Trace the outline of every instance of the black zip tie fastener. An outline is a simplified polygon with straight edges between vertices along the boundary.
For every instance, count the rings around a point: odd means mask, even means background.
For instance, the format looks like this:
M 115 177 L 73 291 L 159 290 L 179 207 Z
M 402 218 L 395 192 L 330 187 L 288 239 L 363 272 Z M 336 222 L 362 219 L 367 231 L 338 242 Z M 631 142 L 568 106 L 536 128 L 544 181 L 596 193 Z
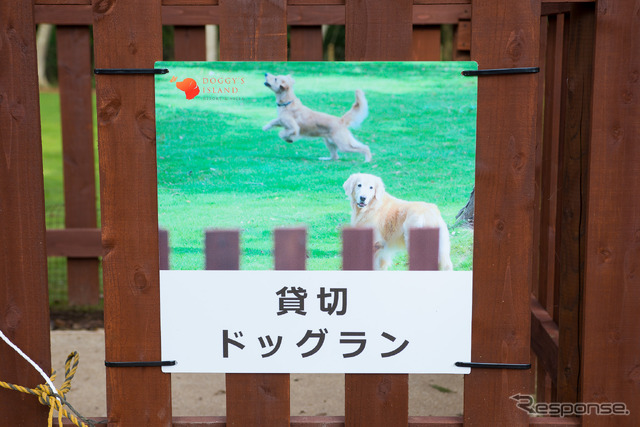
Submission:
M 142 69 L 117 68 L 111 69 L 97 68 L 93 70 L 95 75 L 121 75 L 144 74 L 153 74 L 151 75 L 160 74 L 165 74 L 169 73 L 169 69 L 155 69 L 157 68 Z
M 155 361 L 123 362 L 113 362 L 105 361 L 105 366 L 108 367 L 157 367 L 170 366 L 174 366 L 178 363 L 174 360 L 175 361 Z
M 461 367 L 475 368 L 488 369 L 506 369 L 523 370 L 527 370 L 531 368 L 531 364 L 518 364 L 496 363 L 489 363 L 467 362 L 456 362 L 454 366 Z
M 477 77 L 486 76 L 498 75 L 521 74 L 527 74 L 538 73 L 541 69 L 538 67 L 523 67 L 519 68 L 509 68 L 495 69 L 473 70 L 468 70 L 462 71 L 462 76 L 479 76 Z

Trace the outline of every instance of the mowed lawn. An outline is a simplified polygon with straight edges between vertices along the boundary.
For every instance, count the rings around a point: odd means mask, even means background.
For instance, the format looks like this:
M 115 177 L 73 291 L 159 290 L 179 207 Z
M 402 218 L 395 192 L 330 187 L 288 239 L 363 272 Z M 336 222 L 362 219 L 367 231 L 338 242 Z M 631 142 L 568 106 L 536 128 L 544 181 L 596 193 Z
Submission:
M 474 184 L 476 101 L 476 78 L 461 77 L 461 70 L 476 67 L 471 63 L 219 63 L 213 68 L 197 63 L 162 63 L 157 66 L 169 68 L 169 74 L 156 77 L 159 225 L 169 230 L 172 269 L 204 269 L 203 249 L 205 228 L 241 230 L 241 269 L 273 269 L 273 228 L 306 226 L 308 236 L 308 269 L 339 269 L 341 265 L 341 231 L 350 222 L 350 206 L 341 184 L 353 173 L 364 172 L 381 176 L 390 194 L 403 199 L 436 202 L 449 226 L 455 224 L 455 215 L 465 204 Z M 329 153 L 321 139 L 302 140 L 289 144 L 277 137 L 279 128 L 263 131 L 262 126 L 277 115 L 274 94 L 263 85 L 265 71 L 275 74 L 293 73 L 296 93 L 309 108 L 340 116 L 352 106 L 355 89 L 363 89 L 371 112 L 360 128 L 352 131 L 357 139 L 370 146 L 374 160 L 364 164 L 362 154 L 344 153 L 339 161 L 319 161 Z M 170 79 L 193 78 L 205 90 L 203 79 L 221 76 L 245 76 L 245 83 L 239 86 L 236 100 L 207 100 L 202 96 L 189 101 Z M 473 232 L 462 227 L 450 228 L 454 269 L 471 269 Z M 399 256 L 393 268 L 406 269 L 406 256 Z

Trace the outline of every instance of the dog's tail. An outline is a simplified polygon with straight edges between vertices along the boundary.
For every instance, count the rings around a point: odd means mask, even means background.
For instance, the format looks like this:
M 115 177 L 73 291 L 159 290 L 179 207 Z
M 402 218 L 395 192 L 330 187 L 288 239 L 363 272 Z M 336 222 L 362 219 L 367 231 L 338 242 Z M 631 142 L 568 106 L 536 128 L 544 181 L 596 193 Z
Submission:
M 362 90 L 359 89 L 355 91 L 356 100 L 349 111 L 344 114 L 341 118 L 342 122 L 346 125 L 352 128 L 356 128 L 360 126 L 365 119 L 367 118 L 368 114 L 368 104 L 365 96 Z

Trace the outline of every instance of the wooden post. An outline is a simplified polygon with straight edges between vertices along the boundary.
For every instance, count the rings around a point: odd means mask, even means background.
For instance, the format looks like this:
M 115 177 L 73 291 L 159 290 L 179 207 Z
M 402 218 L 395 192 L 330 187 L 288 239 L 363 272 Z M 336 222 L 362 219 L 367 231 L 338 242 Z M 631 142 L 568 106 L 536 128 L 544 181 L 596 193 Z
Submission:
M 559 160 L 556 234 L 556 254 L 555 279 L 559 288 L 558 301 L 559 348 L 557 398 L 561 402 L 579 402 L 579 380 L 581 369 L 580 341 L 581 301 L 584 290 L 585 234 L 587 218 L 588 172 L 590 129 L 589 117 L 591 117 L 594 20 L 593 5 L 582 5 L 572 8 L 570 15 L 566 21 L 565 82 L 563 93 L 563 125 L 561 133 Z
M 286 61 L 287 53 L 286 0 L 220 0 L 219 7 L 224 18 L 220 24 L 220 59 L 228 61 L 243 60 L 277 60 Z M 232 426 L 260 425 L 271 426 L 288 425 L 290 417 L 289 388 L 289 374 L 260 375 L 256 374 L 228 374 L 227 379 L 227 425 Z
M 106 360 L 112 362 L 160 361 L 160 343 L 158 223 L 156 166 L 154 77 L 150 75 L 98 75 L 96 85 L 101 192 L 102 238 L 106 253 L 103 258 Z M 93 1 L 95 68 L 153 68 L 155 61 L 162 59 L 161 25 L 161 2 L 157 0 L 148 2 Z M 120 426 L 171 426 L 172 420 L 170 375 L 163 374 L 160 367 L 111 368 L 107 368 L 107 413 L 109 421 Z
M 0 69 L 0 330 L 48 374 L 51 373 L 47 271 L 45 240 L 44 201 L 36 48 L 32 2 L 0 2 L 0 53 L 3 63 Z M 48 409 L 40 404 L 35 396 L 30 396 L 2 388 L 0 392 L 0 416 L 4 425 L 26 427 L 46 424 Z M 45 382 L 27 362 L 5 343 L 0 340 L 0 380 L 32 388 Z
M 271 426 L 288 426 L 290 422 L 289 374 L 226 374 L 227 420 L 227 426 L 246 426 L 250 425 Z M 277 229 L 275 233 L 275 261 L 276 269 L 283 270 L 304 270 L 306 263 L 306 229 Z M 237 231 L 209 231 L 205 239 L 206 243 L 206 264 L 208 269 L 218 269 L 233 270 L 239 267 L 239 236 Z
M 346 2 L 345 54 L 348 61 L 366 60 L 412 60 L 412 36 L 413 2 L 409 0 L 350 0 Z M 381 375 L 347 374 L 345 378 L 345 410 L 346 426 L 406 426 L 408 422 L 408 377 L 404 375 Z M 348 230 L 343 231 L 343 270 L 373 269 L 372 253 L 373 249 L 373 237 L 370 230 Z
M 528 363 L 530 356 L 530 301 L 533 247 L 532 243 L 535 170 L 536 116 L 539 75 L 482 76 L 478 82 L 478 100 L 475 203 L 474 284 L 472 342 L 472 362 Z M 480 69 L 538 66 L 540 3 L 521 0 L 473 0 L 472 59 L 478 62 Z M 499 425 L 520 426 L 529 425 L 528 414 L 517 408 L 510 396 L 517 394 L 531 394 L 530 375 L 528 371 L 472 369 L 471 374 L 465 377 L 464 418 L 469 425 Z
M 399 60 L 412 60 L 412 36 L 413 2 L 409 0 L 350 0 L 346 2 L 345 52 L 346 60 L 350 61 Z
M 537 288 L 534 292 L 537 299 L 549 315 L 554 319 L 555 247 L 556 223 L 556 210 L 558 191 L 558 165 L 561 106 L 561 91 L 564 17 L 555 15 L 549 15 L 543 28 L 546 34 L 544 46 L 545 50 L 541 52 L 541 71 L 545 84 L 540 86 L 543 97 L 539 102 L 539 108 L 542 112 L 543 118 L 538 124 L 541 129 L 540 142 L 538 149 L 536 165 L 537 182 L 539 183 L 539 192 L 535 200 L 540 204 L 539 218 L 535 220 L 539 227 L 538 242 L 537 262 L 534 262 L 534 278 Z M 557 372 L 547 373 L 539 360 L 537 372 L 537 399 L 541 402 L 551 402 L 555 397 L 555 380 L 551 378 L 557 378 Z
M 287 34 L 286 11 L 286 0 L 219 0 L 219 7 L 224 18 L 220 23 L 220 60 L 225 61 L 248 60 L 277 61 L 287 61 Z
M 61 113 L 64 169 L 65 221 L 65 228 L 97 228 L 96 196 L 92 94 L 91 45 L 89 26 L 58 26 L 56 33 Z M 68 300 L 70 305 L 94 305 L 100 303 L 99 274 L 99 258 L 83 258 L 67 258 Z
M 610 425 L 631 426 L 640 424 L 640 317 L 637 312 L 640 302 L 640 166 L 640 120 L 640 29 L 638 18 L 638 2 L 620 2 L 611 8 L 604 2 L 597 2 L 595 10 L 595 36 L 592 113 L 591 118 L 591 147 L 589 155 L 589 176 L 584 281 L 581 383 L 582 389 L 581 400 L 585 402 L 624 402 L 630 415 L 619 417 L 591 415 L 583 418 L 583 425 L 588 427 Z
M 396 374 L 346 374 L 345 379 L 345 426 L 352 426 L 391 427 L 408 425 L 408 375 Z M 369 229 L 360 229 L 350 228 L 343 230 L 343 270 L 373 270 L 373 231 Z

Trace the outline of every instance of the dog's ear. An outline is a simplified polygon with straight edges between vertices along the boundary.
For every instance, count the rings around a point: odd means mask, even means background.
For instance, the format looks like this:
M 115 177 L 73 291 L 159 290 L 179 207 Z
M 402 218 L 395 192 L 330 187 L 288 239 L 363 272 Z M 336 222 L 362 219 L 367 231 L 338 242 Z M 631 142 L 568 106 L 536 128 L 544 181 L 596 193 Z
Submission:
M 280 88 L 283 90 L 287 90 L 291 88 L 293 86 L 294 82 L 293 77 L 292 79 L 291 74 L 285 76 L 281 79 Z
M 374 182 L 375 196 L 378 198 L 382 197 L 382 196 L 385 192 L 385 187 L 383 182 L 382 179 L 376 176 Z
M 343 187 L 346 195 L 350 196 L 353 192 L 356 180 L 356 176 L 357 175 L 353 174 L 344 182 Z

